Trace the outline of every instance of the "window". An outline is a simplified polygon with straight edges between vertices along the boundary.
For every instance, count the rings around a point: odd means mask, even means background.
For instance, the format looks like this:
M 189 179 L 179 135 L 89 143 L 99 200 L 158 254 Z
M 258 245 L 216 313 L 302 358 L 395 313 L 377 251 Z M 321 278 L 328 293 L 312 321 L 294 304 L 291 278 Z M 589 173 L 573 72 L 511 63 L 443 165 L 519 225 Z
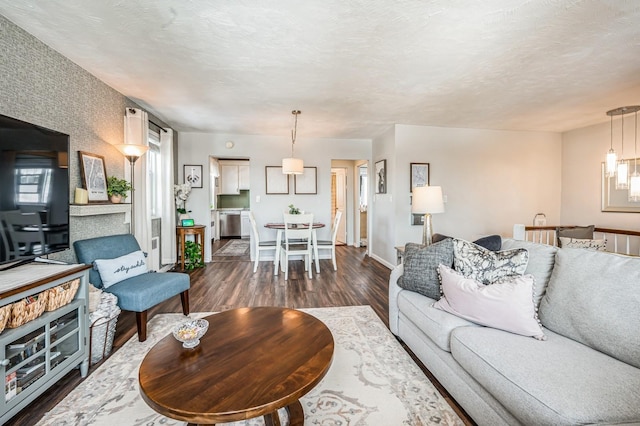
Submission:
M 46 204 L 49 198 L 51 190 L 51 174 L 52 170 L 48 168 L 16 168 L 17 196 L 17 204 Z
M 160 142 L 159 134 L 156 130 L 149 128 L 149 150 L 147 154 L 148 156 L 148 187 L 150 195 L 151 205 L 151 217 L 161 217 L 162 207 L 161 201 L 162 199 L 161 192 L 161 165 Z

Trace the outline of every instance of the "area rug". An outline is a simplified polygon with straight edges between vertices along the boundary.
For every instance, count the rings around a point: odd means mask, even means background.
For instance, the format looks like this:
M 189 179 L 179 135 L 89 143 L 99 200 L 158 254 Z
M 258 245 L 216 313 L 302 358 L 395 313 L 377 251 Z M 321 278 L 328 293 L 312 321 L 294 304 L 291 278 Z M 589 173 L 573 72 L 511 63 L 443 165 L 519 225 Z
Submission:
M 302 309 L 325 323 L 333 334 L 335 343 L 334 360 L 325 378 L 301 400 L 305 415 L 305 425 L 352 425 L 462 425 L 462 422 L 369 306 Z M 173 325 L 185 320 L 181 314 L 158 314 L 148 323 L 148 340 L 139 343 L 135 335 L 42 419 L 38 425 L 138 425 L 142 426 L 181 425 L 186 423 L 164 417 L 149 408 L 139 395 L 138 370 L 143 357 L 154 344 L 169 333 Z M 235 426 L 264 425 L 262 418 L 226 424 Z M 201 317 L 210 314 L 200 313 L 190 316 Z
M 250 250 L 250 240 L 231 240 L 226 244 L 215 252 L 214 251 L 214 256 L 241 256 L 249 254 Z

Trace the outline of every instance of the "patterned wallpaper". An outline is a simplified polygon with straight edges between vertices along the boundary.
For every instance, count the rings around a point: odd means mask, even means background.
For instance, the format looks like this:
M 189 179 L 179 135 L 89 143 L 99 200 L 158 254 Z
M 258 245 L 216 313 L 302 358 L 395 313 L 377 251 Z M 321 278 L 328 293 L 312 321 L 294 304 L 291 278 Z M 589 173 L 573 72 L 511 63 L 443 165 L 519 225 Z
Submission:
M 139 106 L 83 69 L 0 15 L 0 97 L 0 114 L 6 115 L 52 129 L 70 135 L 70 203 L 73 196 L 73 188 L 82 186 L 77 151 L 81 150 L 101 155 L 105 158 L 107 174 L 122 177 L 124 173 L 124 161 L 122 155 L 109 144 L 123 143 L 124 133 L 124 108 Z M 97 216 L 71 217 L 71 241 L 91 237 L 128 232 L 129 226 L 125 224 L 123 213 Z M 71 250 L 51 256 L 66 261 L 76 262 L 75 255 Z

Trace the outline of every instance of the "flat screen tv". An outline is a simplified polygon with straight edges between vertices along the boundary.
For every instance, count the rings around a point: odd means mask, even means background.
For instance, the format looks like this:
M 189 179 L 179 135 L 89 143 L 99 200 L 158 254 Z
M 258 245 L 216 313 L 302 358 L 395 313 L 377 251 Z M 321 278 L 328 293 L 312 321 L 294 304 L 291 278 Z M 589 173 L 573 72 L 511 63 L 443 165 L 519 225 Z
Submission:
M 38 257 L 69 248 L 69 136 L 65 134 L 9 117 L 0 114 L 0 270 Z

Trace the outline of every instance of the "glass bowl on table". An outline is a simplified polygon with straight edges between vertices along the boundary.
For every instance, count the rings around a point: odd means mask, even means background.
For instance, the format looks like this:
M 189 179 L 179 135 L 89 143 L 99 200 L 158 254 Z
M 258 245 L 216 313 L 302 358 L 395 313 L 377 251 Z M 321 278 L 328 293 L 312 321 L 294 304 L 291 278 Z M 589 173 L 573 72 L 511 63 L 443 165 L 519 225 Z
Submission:
M 183 348 L 194 348 L 200 343 L 200 339 L 207 331 L 209 324 L 207 320 L 201 319 L 193 319 L 178 325 L 172 331 L 174 337 L 179 341 L 183 343 Z

